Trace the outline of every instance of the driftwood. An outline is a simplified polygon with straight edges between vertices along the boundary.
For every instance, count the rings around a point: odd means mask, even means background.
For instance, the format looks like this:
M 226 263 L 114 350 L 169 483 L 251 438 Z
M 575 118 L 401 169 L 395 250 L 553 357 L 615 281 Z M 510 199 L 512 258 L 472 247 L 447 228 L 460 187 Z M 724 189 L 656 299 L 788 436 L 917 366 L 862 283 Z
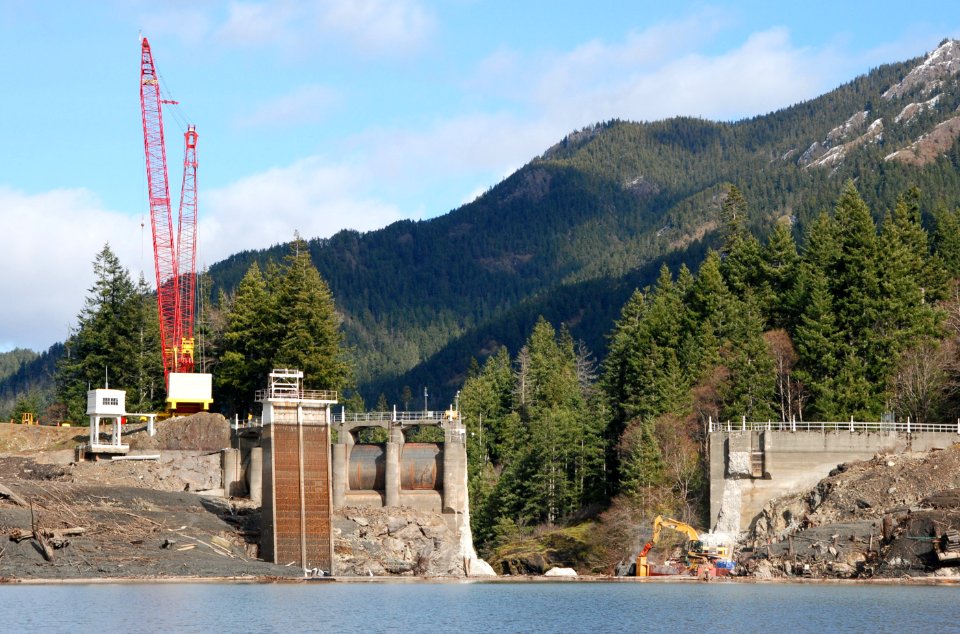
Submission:
M 48 562 L 53 562 L 54 556 L 53 547 L 49 544 L 47 539 L 44 534 L 44 530 L 41 525 L 40 519 L 35 517 L 32 505 L 31 506 L 31 514 L 32 534 L 38 549 Z
M 54 557 L 54 550 L 66 547 L 70 543 L 67 537 L 85 534 L 87 527 L 71 527 L 56 529 L 47 529 L 43 527 L 40 517 L 35 514 L 31 504 L 31 528 L 30 532 L 17 528 L 12 530 L 9 535 L 10 540 L 18 543 L 31 538 L 35 541 L 37 549 L 47 561 L 52 562 Z
M 11 531 L 9 536 L 10 540 L 18 543 L 27 539 L 32 539 L 32 532 L 23 530 L 23 529 L 16 528 Z
M 56 529 L 50 530 L 46 529 L 42 529 L 42 534 L 44 538 L 63 542 L 65 537 L 81 535 L 86 532 L 88 528 L 82 527 L 70 527 L 72 528 Z M 34 538 L 34 532 L 16 528 L 10 531 L 9 536 L 10 540 L 18 543 L 27 539 Z
M 7 487 L 1 484 L 0 485 L 0 497 L 8 499 L 17 505 L 25 508 L 29 506 L 28 502 L 23 498 L 12 491 Z

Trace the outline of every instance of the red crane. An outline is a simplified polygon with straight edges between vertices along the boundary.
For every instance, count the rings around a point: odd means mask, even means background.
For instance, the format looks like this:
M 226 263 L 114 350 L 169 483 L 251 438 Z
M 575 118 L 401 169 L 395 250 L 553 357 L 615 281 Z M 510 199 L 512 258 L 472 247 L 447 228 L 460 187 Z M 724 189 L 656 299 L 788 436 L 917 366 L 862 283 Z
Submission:
M 142 38 L 142 49 L 140 93 L 150 212 L 154 251 L 160 331 L 165 380 L 169 392 L 169 374 L 174 373 L 191 373 L 194 367 L 194 325 L 197 198 L 196 180 L 197 160 L 196 150 L 198 136 L 193 125 L 189 126 L 185 136 L 184 170 L 176 242 L 174 238 L 161 106 L 178 102 L 161 99 L 159 80 L 147 38 Z

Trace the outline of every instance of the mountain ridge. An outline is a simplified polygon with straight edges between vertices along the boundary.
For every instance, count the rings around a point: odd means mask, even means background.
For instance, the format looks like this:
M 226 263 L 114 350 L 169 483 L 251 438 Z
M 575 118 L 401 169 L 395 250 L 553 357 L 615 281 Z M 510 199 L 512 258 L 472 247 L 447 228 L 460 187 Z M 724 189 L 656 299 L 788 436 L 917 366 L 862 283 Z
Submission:
M 960 206 L 960 81 L 960 44 L 945 39 L 933 52 L 907 61 L 882 65 L 818 97 L 768 113 L 727 123 L 682 116 L 651 122 L 605 121 L 573 131 L 471 202 L 429 220 L 402 220 L 366 234 L 350 230 L 309 242 L 312 259 L 332 290 L 349 344 L 354 349 L 360 391 L 371 404 L 381 391 L 396 403 L 405 384 L 417 391 L 428 385 L 444 407 L 473 357 L 482 358 L 502 343 L 514 348 L 522 343 L 537 312 L 557 324 L 564 323 L 602 359 L 612 320 L 632 289 L 651 284 L 661 263 L 696 269 L 706 250 L 718 241 L 720 203 L 727 187 L 734 184 L 746 195 L 749 229 L 763 235 L 777 222 L 791 222 L 798 237 L 809 220 L 833 205 L 845 180 L 852 178 L 874 214 L 883 215 L 908 186 L 919 185 L 926 214 L 937 205 Z M 211 266 L 211 298 L 233 290 L 252 262 L 264 265 L 285 255 L 285 245 L 237 253 Z
M 728 184 L 738 185 L 748 200 L 750 229 L 763 234 L 784 218 L 800 230 L 820 210 L 831 208 L 846 178 L 854 178 L 871 208 L 882 214 L 911 183 L 923 187 L 926 207 L 960 204 L 955 138 L 929 161 L 921 165 L 884 159 L 894 152 L 901 152 L 950 119 L 960 102 L 955 60 L 960 47 L 946 39 L 934 52 L 908 61 L 880 66 L 818 97 L 766 114 L 726 123 L 686 117 L 639 123 L 611 119 L 575 130 L 470 203 L 427 221 L 404 220 L 365 234 L 347 231 L 310 243 L 315 263 L 330 285 L 342 313 L 348 340 L 358 350 L 360 387 L 369 401 L 382 391 L 395 400 L 399 387 L 432 379 L 452 389 L 470 358 L 489 354 L 490 342 L 521 342 L 523 337 L 498 335 L 493 328 L 516 332 L 531 321 L 527 313 L 551 304 L 549 296 L 560 291 L 590 302 L 575 289 L 592 281 L 594 290 L 650 284 L 661 260 L 697 266 L 697 255 L 716 242 L 721 197 Z M 603 354 L 603 336 L 613 323 L 595 324 L 579 305 L 548 311 Z M 218 288 L 230 288 L 253 259 L 280 258 L 282 246 L 215 264 L 210 270 Z M 437 362 L 450 366 L 446 381 L 434 366 Z M 937 81 L 935 102 L 927 88 Z

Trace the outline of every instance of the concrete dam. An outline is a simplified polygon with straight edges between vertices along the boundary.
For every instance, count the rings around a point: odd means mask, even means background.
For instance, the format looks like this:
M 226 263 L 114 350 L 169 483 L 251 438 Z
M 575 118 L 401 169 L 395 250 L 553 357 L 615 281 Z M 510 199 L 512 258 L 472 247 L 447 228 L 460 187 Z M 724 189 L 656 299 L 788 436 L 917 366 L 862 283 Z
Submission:
M 877 422 L 754 422 L 720 423 L 710 420 L 708 441 L 710 480 L 710 525 L 715 531 L 733 533 L 746 530 L 767 502 L 779 497 L 811 489 L 841 463 L 872 458 L 876 455 L 946 448 L 960 441 L 960 423 L 943 425 Z
M 466 572 L 476 558 L 470 537 L 465 429 L 458 410 L 412 412 L 335 413 L 332 409 L 338 398 L 334 392 L 304 390 L 301 385 L 302 373 L 294 370 L 276 370 L 270 374 L 270 387 L 256 394 L 263 407 L 260 447 L 251 448 L 249 473 L 252 479 L 261 463 L 262 518 L 261 557 L 267 561 L 335 574 L 333 512 L 348 508 L 379 508 L 402 507 L 441 516 L 449 531 L 458 538 Z M 442 430 L 443 443 L 406 442 L 406 434 L 412 429 L 432 425 Z M 360 443 L 362 432 L 371 428 L 386 430 L 386 443 Z M 252 497 L 256 496 L 255 486 L 250 487 Z

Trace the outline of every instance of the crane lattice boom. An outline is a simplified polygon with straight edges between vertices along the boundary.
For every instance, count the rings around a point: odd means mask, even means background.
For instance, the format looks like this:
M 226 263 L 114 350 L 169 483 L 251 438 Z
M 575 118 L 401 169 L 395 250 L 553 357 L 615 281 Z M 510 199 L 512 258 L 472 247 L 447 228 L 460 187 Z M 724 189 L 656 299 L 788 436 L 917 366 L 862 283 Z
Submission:
M 185 152 L 178 227 L 179 231 L 177 243 L 178 297 L 179 330 L 176 341 L 180 342 L 180 353 L 177 360 L 178 372 L 192 372 L 194 365 L 194 316 L 196 273 L 197 178 L 197 144 L 198 136 L 194 126 L 190 125 L 185 135 Z
M 194 126 L 190 126 L 185 135 L 184 179 L 182 188 L 177 241 L 174 237 L 162 115 L 162 103 L 177 103 L 161 99 L 159 79 L 147 38 L 142 38 L 140 93 L 150 212 L 154 252 L 161 341 L 165 378 L 172 372 L 191 372 L 193 368 L 193 342 L 197 200 L 196 183 L 197 160 L 196 156 L 197 136 Z

